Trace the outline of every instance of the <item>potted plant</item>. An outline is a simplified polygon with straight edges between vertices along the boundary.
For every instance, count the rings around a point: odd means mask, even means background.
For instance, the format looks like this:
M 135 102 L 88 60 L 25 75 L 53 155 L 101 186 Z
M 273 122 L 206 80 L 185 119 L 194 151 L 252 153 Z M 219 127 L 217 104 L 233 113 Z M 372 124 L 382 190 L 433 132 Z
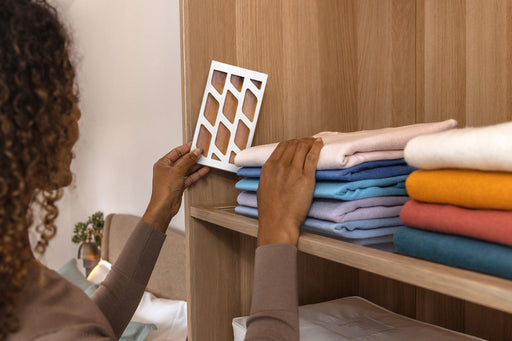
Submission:
M 85 242 L 89 239 L 90 235 L 98 247 L 101 247 L 101 242 L 103 230 L 104 222 L 104 217 L 103 212 L 99 211 L 88 217 L 88 220 L 84 222 L 76 222 L 74 229 L 74 234 L 72 238 L 72 242 L 76 244 L 81 242 Z
M 74 234 L 72 238 L 72 243 L 81 243 L 79 248 L 77 257 L 78 259 L 83 258 L 83 264 L 86 271 L 86 276 L 88 276 L 91 270 L 96 266 L 99 261 L 101 252 L 100 250 L 103 230 L 104 222 L 104 217 L 103 212 L 99 211 L 88 217 L 88 220 L 84 222 L 76 222 L 74 229 Z

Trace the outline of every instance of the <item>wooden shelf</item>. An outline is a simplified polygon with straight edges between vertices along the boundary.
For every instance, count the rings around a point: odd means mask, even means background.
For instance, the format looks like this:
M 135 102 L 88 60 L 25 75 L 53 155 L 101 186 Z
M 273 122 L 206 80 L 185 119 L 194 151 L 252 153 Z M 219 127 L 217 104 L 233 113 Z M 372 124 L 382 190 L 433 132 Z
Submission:
M 410 284 L 506 312 L 512 313 L 512 281 L 426 261 L 345 242 L 309 233 L 301 233 L 297 250 L 313 255 Z M 257 236 L 258 221 L 255 219 L 240 215 L 235 213 L 233 207 L 209 207 L 200 206 L 191 208 L 190 213 L 192 217 L 235 231 L 254 237 Z

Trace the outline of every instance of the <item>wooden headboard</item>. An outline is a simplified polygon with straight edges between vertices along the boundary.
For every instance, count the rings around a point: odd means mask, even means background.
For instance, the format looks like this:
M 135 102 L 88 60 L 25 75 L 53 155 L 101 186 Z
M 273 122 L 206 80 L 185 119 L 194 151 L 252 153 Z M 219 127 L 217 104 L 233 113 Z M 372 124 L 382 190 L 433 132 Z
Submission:
M 171 230 L 167 230 L 167 236 L 147 287 L 146 290 L 161 298 L 180 300 L 186 300 L 186 274 L 185 251 L 185 239 L 183 234 L 177 231 Z M 106 217 L 103 232 L 101 258 L 111 263 L 116 261 L 125 243 L 141 217 L 124 214 L 110 214 Z

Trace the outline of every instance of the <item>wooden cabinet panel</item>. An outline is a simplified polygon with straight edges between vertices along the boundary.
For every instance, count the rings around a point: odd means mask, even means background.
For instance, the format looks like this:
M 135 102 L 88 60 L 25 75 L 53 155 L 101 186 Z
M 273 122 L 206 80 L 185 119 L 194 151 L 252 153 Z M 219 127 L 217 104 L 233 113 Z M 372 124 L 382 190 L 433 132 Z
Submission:
M 359 291 L 358 295 L 371 301 L 387 309 L 412 318 L 416 318 L 416 287 L 411 285 L 382 276 L 361 270 L 359 276 L 360 281 L 359 286 Z
M 253 144 L 261 144 L 310 135 L 324 130 L 351 131 L 457 118 L 459 126 L 492 124 L 512 119 L 512 1 L 507 0 L 216 0 L 181 0 L 183 125 L 185 142 L 192 139 L 211 59 L 268 73 L 269 77 Z M 187 248 L 189 340 L 228 340 L 232 338 L 231 318 L 249 313 L 252 288 L 255 240 L 254 226 L 231 230 L 216 225 L 233 225 L 190 217 L 191 206 L 234 205 L 237 193 L 234 187 L 236 175 L 213 169 L 209 177 L 188 190 L 185 197 Z M 411 282 L 398 276 L 396 280 L 364 271 L 364 264 L 350 263 L 318 253 L 314 256 L 305 253 L 299 255 L 299 300 L 302 305 L 338 297 L 357 294 L 402 314 L 493 340 L 512 339 L 511 314 L 466 302 L 460 294 L 458 299 L 421 288 L 418 281 Z M 447 283 L 431 284 L 430 289 L 450 294 Z M 500 301 L 488 296 L 475 302 L 490 305 Z M 454 275 L 448 284 L 459 283 L 465 276 Z M 486 293 L 492 290 L 492 285 L 482 281 Z M 354 252 L 347 251 L 352 258 L 359 259 Z M 414 261 L 404 261 L 413 267 Z
M 468 0 L 466 6 L 466 47 L 467 59 L 466 63 L 467 71 L 466 121 L 467 125 L 477 126 L 501 122 L 512 119 L 512 53 L 512 33 L 510 29 L 512 25 L 512 1 L 490 0 L 485 1 L 473 0 Z
M 355 42 L 357 79 L 356 87 L 357 99 L 357 130 L 378 128 L 410 124 L 414 123 L 414 65 L 415 58 L 414 43 L 414 1 L 383 1 L 365 0 L 355 2 L 356 34 Z
M 465 331 L 465 309 L 464 311 L 465 303 L 463 300 L 437 293 L 426 289 L 418 288 L 416 294 L 416 318 L 420 320 L 454 330 Z
M 325 130 L 348 131 L 414 123 L 414 58 L 414 4 L 409 0 L 324 1 L 290 0 L 277 2 L 269 0 L 257 1 L 243 0 L 212 5 L 192 1 L 186 6 L 188 17 L 203 18 L 205 23 L 201 25 L 184 22 L 190 33 L 183 38 L 190 47 L 189 59 L 183 64 L 194 86 L 190 91 L 190 101 L 198 103 L 202 89 L 199 74 L 206 74 L 210 60 L 214 59 L 269 73 L 269 78 L 254 143 L 259 144 L 291 138 L 306 136 Z M 193 131 L 191 124 L 199 108 L 196 104 L 190 108 L 192 115 L 187 132 Z
M 512 75 L 511 59 L 512 55 L 512 2 L 505 0 L 491 0 L 487 1 L 473 0 L 417 0 L 417 96 L 416 100 L 417 106 L 416 116 L 418 121 L 434 121 L 453 117 L 459 121 L 459 126 L 478 126 L 498 123 L 512 119 L 512 97 L 511 93 Z
M 459 0 L 419 0 L 417 4 L 418 17 L 421 17 L 423 26 L 418 27 L 417 43 L 421 46 L 418 52 L 419 56 L 417 78 L 419 92 L 417 94 L 421 104 L 418 104 L 416 115 L 418 121 L 428 122 L 443 120 L 449 118 L 456 118 L 461 126 L 465 126 L 466 98 L 466 47 L 465 24 L 465 0 Z
M 512 340 L 512 314 L 506 313 L 483 306 L 467 302 L 465 302 L 465 318 L 466 316 L 465 331 L 470 334 L 477 335 L 488 340 Z

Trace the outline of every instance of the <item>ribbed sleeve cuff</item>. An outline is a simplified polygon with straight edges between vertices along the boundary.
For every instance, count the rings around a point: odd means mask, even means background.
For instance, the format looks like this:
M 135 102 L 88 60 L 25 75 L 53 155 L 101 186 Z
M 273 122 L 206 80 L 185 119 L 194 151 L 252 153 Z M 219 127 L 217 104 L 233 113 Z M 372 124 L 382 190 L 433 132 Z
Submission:
M 253 314 L 264 311 L 275 310 L 287 310 L 296 311 L 298 302 L 297 291 L 297 248 L 288 244 L 270 244 L 257 247 L 255 257 L 254 284 L 251 312 Z

